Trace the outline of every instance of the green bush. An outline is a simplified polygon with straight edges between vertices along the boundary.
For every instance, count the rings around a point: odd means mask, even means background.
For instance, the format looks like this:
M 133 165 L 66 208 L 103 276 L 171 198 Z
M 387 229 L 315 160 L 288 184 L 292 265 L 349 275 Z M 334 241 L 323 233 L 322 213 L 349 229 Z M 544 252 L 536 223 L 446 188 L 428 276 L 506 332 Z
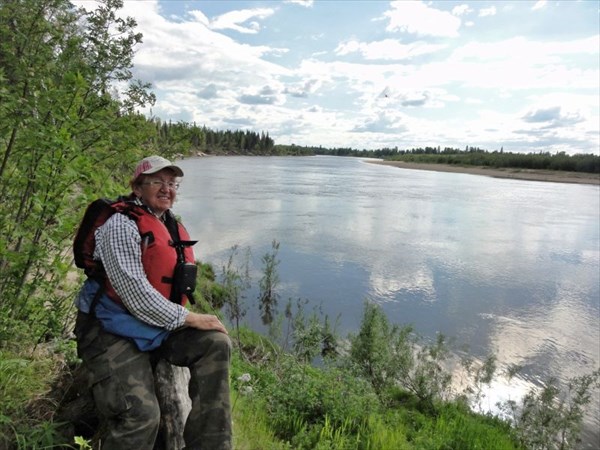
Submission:
M 600 388 L 600 368 L 591 373 L 570 379 L 566 389 L 561 391 L 556 380 L 551 380 L 539 389 L 531 389 L 518 405 L 515 401 L 506 401 L 500 405 L 503 410 L 510 418 L 520 441 L 525 448 L 550 450 L 557 449 L 564 450 L 577 449 L 585 412 L 592 399 L 592 390 Z
M 289 360 L 282 363 L 277 373 L 278 379 L 275 385 L 270 386 L 267 401 L 269 414 L 277 428 L 277 435 L 290 440 L 304 425 L 310 428 L 317 425 L 316 429 L 320 432 L 326 421 L 333 427 L 344 426 L 350 433 L 355 432 L 362 420 L 379 407 L 379 402 L 368 382 L 355 377 L 343 370 L 336 368 L 316 368 Z
M 442 365 L 449 355 L 444 336 L 439 334 L 434 344 L 425 344 L 414 334 L 411 326 L 391 325 L 380 307 L 372 303 L 366 302 L 359 334 L 351 337 L 350 364 L 357 374 L 369 381 L 383 402 L 391 402 L 390 396 L 399 385 L 417 397 L 424 408 L 433 409 L 437 400 L 448 398 L 451 376 Z

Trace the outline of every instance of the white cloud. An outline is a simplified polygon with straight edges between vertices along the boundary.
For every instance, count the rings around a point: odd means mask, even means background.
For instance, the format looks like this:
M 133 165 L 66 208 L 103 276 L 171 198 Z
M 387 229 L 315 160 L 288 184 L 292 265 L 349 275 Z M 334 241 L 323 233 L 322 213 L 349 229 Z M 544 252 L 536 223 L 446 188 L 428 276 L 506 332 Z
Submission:
M 349 80 L 354 84 L 360 79 L 383 87 L 378 88 L 377 94 L 387 85 L 393 87 L 400 86 L 411 89 L 424 89 L 456 83 L 460 83 L 466 87 L 486 88 L 494 90 L 509 89 L 598 89 L 599 69 L 595 68 L 584 69 L 573 67 L 568 60 L 562 60 L 563 55 L 570 57 L 577 54 L 586 55 L 597 55 L 598 50 L 594 48 L 597 36 L 573 41 L 555 42 L 543 42 L 529 41 L 523 38 L 516 38 L 490 43 L 482 43 L 472 42 L 458 48 L 446 59 L 419 65 L 395 64 L 363 64 L 336 62 L 329 63 L 317 60 L 304 61 L 298 71 L 306 76 L 312 73 L 320 73 L 331 79 L 342 78 Z M 339 47 L 340 51 L 360 51 L 361 47 L 357 42 L 348 47 Z
M 460 19 L 447 12 L 430 7 L 421 1 L 394 1 L 390 3 L 392 9 L 385 12 L 384 16 L 390 20 L 386 30 L 392 32 L 397 31 L 406 32 L 411 34 L 447 37 L 456 37 L 461 23 Z
M 224 14 L 217 17 L 210 22 L 210 27 L 215 30 L 224 29 L 231 29 L 243 33 L 255 34 L 259 31 L 260 25 L 255 21 L 250 22 L 247 27 L 240 25 L 256 17 L 260 19 L 263 19 L 270 16 L 274 13 L 274 10 L 269 8 L 263 8 L 261 9 L 249 9 L 233 11 Z
M 126 2 L 124 13 L 135 17 L 144 35 L 144 43 L 136 54 L 135 67 L 138 75 L 160 87 L 163 82 L 170 79 L 187 79 L 199 84 L 215 82 L 222 78 L 228 82 L 238 77 L 242 86 L 254 79 L 264 80 L 264 74 L 271 76 L 287 72 L 283 67 L 264 61 L 262 57 L 268 54 L 275 54 L 287 50 L 261 46 L 253 46 L 241 43 L 210 29 L 205 15 L 198 10 L 190 11 L 189 16 L 193 19 L 183 22 L 171 22 L 162 17 L 156 8 L 151 8 L 151 2 Z M 255 17 L 252 13 L 243 17 Z M 225 22 L 220 22 L 223 27 Z M 241 20 L 242 16 L 236 16 Z
M 542 9 L 547 6 L 547 0 L 538 0 L 531 9 L 533 10 L 537 10 Z
M 492 16 L 496 15 L 497 11 L 495 6 L 491 6 L 491 7 L 479 9 L 479 16 L 482 17 Z
M 290 95 L 294 97 L 305 98 L 318 90 L 322 83 L 322 81 L 317 78 L 312 77 L 307 80 L 301 83 L 297 84 L 288 86 L 284 89 L 284 93 Z
M 469 13 L 473 11 L 467 4 L 460 4 L 462 5 L 455 6 L 452 10 L 452 14 L 457 16 L 461 16 Z
M 260 105 L 283 104 L 285 100 L 277 88 L 270 86 L 264 86 L 257 90 L 253 89 L 241 94 L 237 99 L 242 103 L 252 105 Z
M 359 121 L 352 129 L 353 132 L 365 132 L 388 133 L 401 133 L 407 130 L 406 126 L 402 122 L 402 117 L 398 114 L 396 114 L 392 111 L 379 111 L 375 117 L 370 118 Z
M 99 7 L 100 5 L 100 1 L 98 0 L 71 0 L 71 2 L 74 6 L 79 8 L 83 8 L 88 11 L 93 11 Z
M 582 122 L 584 119 L 577 113 L 572 114 L 566 113 L 566 114 L 561 111 L 561 106 L 556 106 L 549 108 L 532 110 L 527 112 L 522 118 L 525 122 L 532 123 L 542 123 L 549 127 L 554 127 L 558 126 L 571 125 L 575 123 Z
M 519 84 L 533 87 L 541 80 L 528 79 L 526 75 L 531 74 L 546 80 L 553 79 L 557 87 L 569 83 L 577 83 L 583 88 L 598 87 L 598 79 L 594 78 L 598 71 L 598 66 L 593 63 L 593 59 L 589 59 L 589 70 L 581 70 L 586 66 L 579 65 L 577 70 L 570 62 L 570 58 L 578 56 L 589 58 L 590 55 L 600 56 L 600 36 L 596 35 L 591 37 L 560 42 L 546 41 L 534 41 L 519 37 L 489 43 L 477 42 L 471 42 L 461 47 L 456 48 L 447 62 L 451 64 L 461 64 L 477 66 L 485 72 L 487 67 L 493 67 L 493 70 L 500 70 L 503 75 L 513 72 L 511 78 L 515 78 Z M 562 81 L 555 76 L 559 75 L 572 74 Z
M 415 42 L 408 44 L 403 44 L 396 40 L 391 39 L 387 39 L 382 41 L 364 43 L 353 40 L 341 44 L 335 49 L 335 53 L 339 55 L 345 55 L 356 52 L 360 53 L 368 60 L 374 60 L 378 59 L 387 60 L 401 60 L 410 59 L 422 55 L 432 53 L 447 47 L 446 45 L 439 45 L 429 44 L 425 42 Z
M 304 7 L 309 8 L 313 6 L 314 2 L 314 0 L 285 0 L 284 3 L 296 4 Z

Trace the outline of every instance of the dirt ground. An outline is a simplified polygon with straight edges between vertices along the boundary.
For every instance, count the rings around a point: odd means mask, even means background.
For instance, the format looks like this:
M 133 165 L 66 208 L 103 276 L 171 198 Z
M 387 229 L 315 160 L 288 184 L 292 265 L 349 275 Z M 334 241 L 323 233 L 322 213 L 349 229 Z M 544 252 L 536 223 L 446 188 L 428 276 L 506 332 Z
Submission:
M 473 166 L 467 167 L 443 164 L 433 164 L 415 163 L 399 161 L 388 161 L 374 160 L 367 162 L 372 163 L 392 166 L 404 169 L 462 173 L 469 174 L 488 176 L 499 178 L 508 178 L 535 181 L 588 184 L 600 185 L 600 175 L 588 173 L 559 171 L 520 169 L 494 169 L 490 168 Z

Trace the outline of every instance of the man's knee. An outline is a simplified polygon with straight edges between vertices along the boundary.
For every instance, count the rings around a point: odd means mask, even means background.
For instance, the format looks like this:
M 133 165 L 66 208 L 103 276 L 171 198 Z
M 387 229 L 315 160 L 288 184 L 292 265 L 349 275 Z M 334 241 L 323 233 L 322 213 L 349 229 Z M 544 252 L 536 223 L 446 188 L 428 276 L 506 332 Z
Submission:
M 211 332 L 206 336 L 204 338 L 204 346 L 206 351 L 201 363 L 204 373 L 211 372 L 211 371 L 218 372 L 224 370 L 228 370 L 230 360 L 232 345 L 229 336 L 220 332 Z
M 231 341 L 228 335 L 218 331 L 198 332 L 198 340 L 196 343 L 197 346 L 189 346 L 188 351 L 193 352 L 200 348 L 201 359 L 196 361 L 206 368 L 213 366 L 216 368 L 228 366 L 230 359 L 232 346 Z
M 227 334 L 220 332 L 214 332 L 209 335 L 209 339 L 211 340 L 211 346 L 215 349 L 214 351 L 222 355 L 228 360 L 229 360 L 231 352 L 232 346 L 231 340 Z
M 219 365 L 225 365 L 229 364 L 232 345 L 228 335 L 218 331 L 208 331 L 189 328 L 173 334 L 168 340 L 160 349 L 157 356 L 165 359 L 174 365 L 192 367 L 198 363 L 205 364 L 209 362 Z

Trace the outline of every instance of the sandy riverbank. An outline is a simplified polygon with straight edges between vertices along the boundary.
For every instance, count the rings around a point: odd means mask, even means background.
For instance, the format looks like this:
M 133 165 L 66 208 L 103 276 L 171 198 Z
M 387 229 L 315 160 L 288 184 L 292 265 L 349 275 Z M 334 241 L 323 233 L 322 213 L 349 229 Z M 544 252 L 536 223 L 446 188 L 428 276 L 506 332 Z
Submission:
M 461 173 L 488 176 L 499 178 L 508 178 L 524 180 L 537 181 L 569 183 L 600 185 L 600 175 L 596 174 L 577 172 L 556 171 L 523 169 L 496 169 L 474 166 L 467 167 L 443 164 L 433 164 L 415 163 L 399 161 L 391 161 L 373 160 L 367 162 L 377 164 L 388 165 L 405 169 L 424 170 Z

